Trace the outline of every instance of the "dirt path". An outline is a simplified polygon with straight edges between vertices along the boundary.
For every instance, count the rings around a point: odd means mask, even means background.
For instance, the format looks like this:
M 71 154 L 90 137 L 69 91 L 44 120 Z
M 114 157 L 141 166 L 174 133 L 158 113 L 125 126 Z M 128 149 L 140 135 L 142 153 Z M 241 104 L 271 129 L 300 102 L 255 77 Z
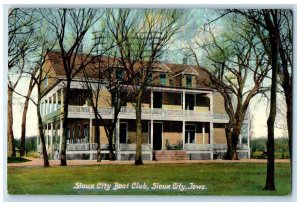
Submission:
M 145 165 L 146 164 L 152 164 L 173 163 L 182 164 L 187 163 L 232 163 L 232 162 L 236 163 L 245 162 L 262 163 L 266 163 L 267 159 L 243 159 L 236 161 L 223 160 L 217 159 L 219 160 L 198 160 L 168 161 L 153 161 L 147 160 L 143 161 Z M 67 162 L 68 166 L 89 165 L 107 165 L 128 164 L 134 164 L 134 161 L 112 161 L 104 160 L 100 162 L 96 162 L 96 160 L 68 160 Z M 43 166 L 43 159 L 33 158 L 27 158 L 25 159 L 30 159 L 31 161 L 20 163 L 8 163 L 7 165 L 10 167 L 16 167 L 37 166 Z M 60 160 L 49 160 L 50 166 L 59 166 L 60 162 Z M 279 159 L 274 161 L 277 163 L 289 163 L 289 159 Z

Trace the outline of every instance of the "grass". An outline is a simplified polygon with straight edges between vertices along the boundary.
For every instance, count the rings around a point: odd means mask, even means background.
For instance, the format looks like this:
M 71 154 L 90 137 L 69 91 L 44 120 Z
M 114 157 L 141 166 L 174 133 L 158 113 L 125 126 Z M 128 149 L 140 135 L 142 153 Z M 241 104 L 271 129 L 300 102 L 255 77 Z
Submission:
M 8 157 L 7 159 L 7 163 L 19 163 L 31 161 L 32 160 L 25 159 L 27 158 L 17 157 Z
M 139 166 L 129 165 L 108 165 L 86 166 L 50 167 L 51 168 L 35 167 L 8 167 L 7 184 L 9 194 L 47 194 L 104 195 L 244 195 L 288 195 L 291 191 L 291 184 L 290 165 L 287 163 L 276 163 L 275 175 L 276 187 L 277 191 L 263 191 L 265 181 L 266 165 L 262 163 L 201 163 L 199 164 L 155 164 Z M 74 189 L 76 182 L 88 185 L 95 185 L 99 182 L 115 185 L 116 182 L 128 185 L 128 189 L 111 190 L 95 189 Z M 164 190 L 152 189 L 153 183 L 158 183 L 173 186 L 173 183 L 181 183 L 187 186 L 191 183 L 199 185 L 205 185 L 205 189 L 201 188 L 200 189 L 181 191 L 177 189 L 168 189 Z M 131 189 L 133 182 L 137 182 L 141 185 L 146 184 L 149 189 Z

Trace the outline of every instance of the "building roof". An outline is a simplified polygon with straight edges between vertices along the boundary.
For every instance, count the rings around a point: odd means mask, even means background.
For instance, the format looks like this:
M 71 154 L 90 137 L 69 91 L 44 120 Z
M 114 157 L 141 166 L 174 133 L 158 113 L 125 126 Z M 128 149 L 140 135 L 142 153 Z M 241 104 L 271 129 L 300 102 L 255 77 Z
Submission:
M 159 62 L 154 63 L 153 71 L 158 72 L 169 73 L 169 80 L 172 80 L 172 86 L 177 87 L 182 87 L 181 78 L 185 75 L 194 75 L 196 78 L 196 89 L 204 88 L 208 89 L 210 87 L 206 86 L 209 85 L 211 81 L 207 73 L 200 67 L 196 65 L 174 64 L 165 63 Z M 85 54 L 77 54 L 74 62 L 75 68 L 72 72 L 73 72 L 74 78 L 79 79 L 84 78 L 85 74 L 90 78 L 98 77 L 99 68 L 104 70 L 108 68 L 123 68 L 123 66 L 117 58 L 110 57 L 106 56 L 102 56 L 101 58 L 96 58 L 95 56 L 93 60 L 92 57 Z M 47 64 L 46 63 L 43 70 L 51 70 L 52 75 L 59 79 L 64 79 L 66 76 L 65 71 L 63 65 L 62 56 L 60 52 L 52 51 L 47 54 L 46 60 Z M 142 64 L 135 64 L 136 69 L 137 71 Z M 85 70 L 78 69 L 84 65 L 85 65 Z M 86 63 L 89 62 L 89 64 Z

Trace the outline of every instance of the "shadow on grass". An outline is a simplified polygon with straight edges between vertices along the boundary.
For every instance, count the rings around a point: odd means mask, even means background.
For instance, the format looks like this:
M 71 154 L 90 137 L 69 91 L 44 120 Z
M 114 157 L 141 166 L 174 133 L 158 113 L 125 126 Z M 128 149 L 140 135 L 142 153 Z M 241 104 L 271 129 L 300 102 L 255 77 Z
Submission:
M 7 162 L 8 163 L 19 163 L 31 161 L 31 160 L 20 157 L 8 157 Z

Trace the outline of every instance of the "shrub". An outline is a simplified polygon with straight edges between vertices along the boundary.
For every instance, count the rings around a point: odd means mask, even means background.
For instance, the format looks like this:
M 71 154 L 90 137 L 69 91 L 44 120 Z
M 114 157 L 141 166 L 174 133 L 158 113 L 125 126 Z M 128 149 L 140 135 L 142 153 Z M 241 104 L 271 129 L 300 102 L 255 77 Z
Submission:
M 170 144 L 168 139 L 166 139 L 166 143 L 165 146 L 167 150 L 182 150 L 183 146 L 183 145 L 182 141 L 178 141 L 177 144 Z
M 26 157 L 39 158 L 40 154 L 36 152 L 30 152 L 26 154 Z

